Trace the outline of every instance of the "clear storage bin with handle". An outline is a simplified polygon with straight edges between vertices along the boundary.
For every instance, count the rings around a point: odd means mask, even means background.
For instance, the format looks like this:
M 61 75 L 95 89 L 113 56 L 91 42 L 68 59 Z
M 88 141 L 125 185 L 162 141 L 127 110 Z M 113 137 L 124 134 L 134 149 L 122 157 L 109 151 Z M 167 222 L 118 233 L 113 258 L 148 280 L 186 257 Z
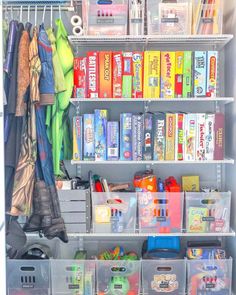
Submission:
M 231 192 L 223 192 L 199 193 L 193 192 L 195 193 L 186 193 L 186 208 L 185 212 L 186 216 L 186 228 L 187 232 L 194 233 L 228 233 L 230 230 L 230 214 L 231 196 Z
M 119 192 L 115 193 L 107 193 L 103 192 L 101 193 L 92 193 L 93 227 L 93 231 L 96 233 L 112 233 L 116 234 L 123 233 L 134 233 L 136 228 L 136 223 L 137 197 L 136 193 L 123 193 Z
M 231 295 L 232 273 L 232 259 L 218 260 L 211 259 L 205 260 L 187 260 L 188 284 L 188 294 L 207 294 L 212 295 L 216 294 L 223 295 Z
M 199 0 L 193 0 L 193 34 L 205 35 L 212 34 L 222 34 L 223 22 L 223 1 L 221 0 L 205 0 L 207 1 Z
M 84 26 L 85 34 L 90 35 L 97 35 L 95 36 L 104 35 L 127 35 L 128 11 L 128 0 L 83 0 L 83 22 Z
M 115 261 L 105 260 L 99 260 L 96 262 L 97 268 L 96 266 L 97 280 L 97 293 L 100 294 L 115 295 L 122 294 L 128 294 L 139 295 L 140 289 L 140 281 L 141 261 L 122 260 L 124 261 L 119 260 Z
M 51 270 L 52 292 L 53 295 L 85 295 L 83 294 L 90 295 L 95 295 L 95 260 L 51 260 Z
M 7 260 L 7 295 L 51 295 L 50 288 L 50 267 L 49 260 Z
M 184 194 L 180 192 L 172 193 L 173 192 L 155 193 L 146 192 L 144 193 L 138 193 L 139 229 L 140 233 L 163 233 L 161 234 L 170 233 L 178 233 L 182 232 L 183 206 Z
M 165 293 L 176 295 L 183 295 L 187 293 L 185 293 L 186 279 L 186 260 L 182 259 L 176 260 L 161 259 L 157 260 L 142 260 L 142 286 L 143 294 L 153 295 L 158 294 L 167 294 Z
M 147 0 L 147 31 L 148 35 L 163 35 L 182 34 L 184 35 L 191 34 L 192 12 L 192 4 L 190 0 L 165 1 L 161 0 Z

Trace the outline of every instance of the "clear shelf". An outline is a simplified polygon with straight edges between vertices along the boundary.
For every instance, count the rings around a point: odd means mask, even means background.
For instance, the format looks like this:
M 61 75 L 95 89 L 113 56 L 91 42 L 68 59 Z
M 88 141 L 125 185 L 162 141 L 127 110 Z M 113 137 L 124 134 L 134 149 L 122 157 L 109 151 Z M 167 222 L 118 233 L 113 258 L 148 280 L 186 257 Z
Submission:
M 234 97 L 219 97 L 213 98 L 205 97 L 202 97 L 198 98 L 175 98 L 171 99 L 159 98 L 92 98 L 94 99 L 88 98 L 72 98 L 71 97 L 70 102 L 74 104 L 81 102 L 83 103 L 100 102 L 129 102 L 134 102 L 163 103 L 180 102 L 178 103 L 192 102 L 196 103 L 200 102 L 207 103 L 213 103 L 218 102 L 221 104 L 226 104 L 234 102 Z
M 119 164 L 122 165 L 180 165 L 191 164 L 189 165 L 198 164 L 202 165 L 205 164 L 234 164 L 234 160 L 230 158 L 226 158 L 223 160 L 219 160 L 199 161 L 78 161 L 72 160 L 71 163 L 73 165 L 115 165 Z
M 186 47 L 186 45 L 209 46 L 209 45 L 214 47 L 217 49 L 222 49 L 226 44 L 230 42 L 234 35 L 228 34 L 223 34 L 221 35 L 163 35 L 147 36 L 149 35 L 137 36 L 128 35 L 122 36 L 78 36 L 80 37 L 73 36 L 69 36 L 69 40 L 72 46 L 81 46 L 85 43 L 91 43 L 91 44 L 108 42 L 109 43 L 114 43 L 118 44 L 125 43 L 125 44 L 130 43 L 149 44 L 172 45 L 182 45 Z

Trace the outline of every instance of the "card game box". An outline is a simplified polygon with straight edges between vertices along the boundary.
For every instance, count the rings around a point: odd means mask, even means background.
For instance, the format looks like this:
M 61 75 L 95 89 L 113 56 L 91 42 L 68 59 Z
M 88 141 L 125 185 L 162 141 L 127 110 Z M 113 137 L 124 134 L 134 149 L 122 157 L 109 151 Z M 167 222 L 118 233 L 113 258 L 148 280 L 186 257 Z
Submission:
M 109 121 L 107 124 L 107 159 L 112 161 L 119 160 L 119 122 L 115 121 Z
M 74 117 L 73 118 L 73 160 L 76 160 L 81 161 L 83 157 L 82 158 L 83 153 L 82 152 L 82 148 L 83 144 L 82 143 L 83 139 L 82 124 L 82 116 L 76 116 Z
M 87 97 L 86 90 L 86 57 L 77 57 L 75 58 L 74 59 L 74 95 L 72 95 L 76 98 L 85 98 Z
M 223 160 L 224 158 L 224 146 L 225 128 L 225 117 L 223 113 L 216 113 L 215 116 L 215 145 L 214 156 L 214 160 Z
M 132 91 L 133 73 L 133 53 L 131 52 L 123 52 L 123 70 L 122 77 L 123 75 L 122 82 L 122 97 L 125 98 L 131 98 L 132 96 Z
M 207 52 L 205 51 L 195 51 L 194 54 L 194 97 L 205 97 L 206 95 L 206 86 L 207 66 Z
M 178 98 L 182 98 L 183 96 L 183 79 L 184 61 L 184 52 L 182 51 L 177 51 L 176 54 L 175 74 L 175 97 Z
M 113 85 L 112 83 L 113 91 L 113 98 L 122 98 L 122 81 L 123 63 L 123 56 L 122 52 L 113 52 L 113 70 L 112 68 L 113 74 Z
M 111 98 L 112 96 L 112 52 L 110 51 L 103 51 L 99 52 L 99 97 L 102 98 Z
M 192 83 L 192 72 L 193 74 L 192 68 L 193 64 L 192 55 L 192 51 L 184 51 L 184 57 L 183 74 L 183 98 L 188 98 L 192 97 L 193 88 Z
M 207 85 L 206 96 L 209 97 L 216 97 L 217 95 L 217 88 L 218 70 L 218 52 L 216 51 L 208 51 L 207 54 Z
M 184 122 L 185 114 L 181 113 L 177 113 L 176 116 L 176 133 L 175 156 L 175 160 L 178 161 L 182 161 L 184 158 L 184 145 L 185 137 L 184 135 L 185 131 Z
M 153 125 L 153 114 L 149 112 L 145 112 L 147 113 L 144 113 L 144 133 L 143 152 L 143 160 L 148 161 L 152 160 L 153 158 L 153 145 L 154 141 Z
M 132 160 L 132 113 L 124 113 L 120 114 L 120 160 L 124 160 L 122 161 L 128 160 Z
M 175 52 L 167 52 L 163 51 L 165 52 L 161 52 L 161 98 L 174 98 L 175 92 L 175 62 L 176 64 L 175 57 Z
M 86 67 L 87 83 L 87 94 L 88 98 L 98 98 L 99 96 L 99 56 L 98 52 L 87 52 L 87 57 L 86 61 L 87 65 Z
M 213 114 L 207 113 L 205 116 L 205 149 L 206 147 L 205 155 L 205 159 L 208 160 L 214 160 L 214 156 L 215 140 L 215 114 Z
M 184 152 L 185 152 L 184 156 L 184 160 L 187 161 L 193 161 L 195 160 L 196 150 L 196 129 L 197 121 L 196 123 L 197 117 L 196 119 L 196 114 L 186 114 L 185 117 L 185 145 Z
M 160 51 L 145 51 L 144 54 L 144 97 L 147 98 L 159 98 L 160 96 L 160 74 L 161 66 Z
M 132 88 L 133 86 L 132 93 L 132 98 L 143 98 L 143 79 L 144 61 L 144 56 L 143 52 L 134 52 L 133 55 L 133 83 Z
M 141 161 L 143 158 L 143 151 L 144 133 L 144 115 L 142 114 L 134 114 L 132 117 L 132 159 L 135 161 Z
M 108 111 L 106 110 L 100 110 L 96 109 L 94 112 L 95 135 L 95 160 L 98 161 L 103 161 L 107 160 L 107 125 Z
M 197 122 L 196 137 L 196 155 L 195 159 L 198 160 L 205 160 L 205 150 L 206 152 L 205 145 L 206 141 L 205 140 L 205 113 L 203 114 L 196 114 L 197 118 Z
M 84 133 L 83 142 L 83 159 L 86 160 L 94 160 L 95 158 L 94 135 L 94 114 L 84 114 L 83 117 L 83 135 Z
M 165 155 L 166 135 L 166 114 L 164 113 L 158 112 L 160 113 L 155 113 L 153 117 L 154 122 L 153 125 L 154 141 L 153 160 L 158 161 L 164 161 L 165 159 Z
M 171 113 L 167 113 L 166 116 L 166 139 L 165 156 L 165 160 L 170 161 L 176 160 L 175 159 L 175 143 L 176 125 L 176 114 Z

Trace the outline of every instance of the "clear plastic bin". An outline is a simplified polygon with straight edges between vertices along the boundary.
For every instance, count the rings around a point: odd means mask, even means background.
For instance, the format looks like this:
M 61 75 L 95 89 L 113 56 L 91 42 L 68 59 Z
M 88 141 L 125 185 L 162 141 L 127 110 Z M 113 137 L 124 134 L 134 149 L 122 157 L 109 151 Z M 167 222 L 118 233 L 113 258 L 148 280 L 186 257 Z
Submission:
M 230 214 L 231 196 L 231 192 L 214 192 L 210 193 L 186 193 L 186 228 L 187 232 L 196 233 L 222 233 L 222 232 L 226 233 L 230 231 Z
M 231 295 L 232 273 L 232 258 L 224 260 L 187 260 L 188 280 L 188 294 L 196 294 L 219 295 Z
M 142 287 L 144 295 L 167 294 L 165 293 L 176 295 L 183 295 L 187 293 L 185 293 L 186 279 L 186 260 L 180 259 L 182 260 L 142 260 Z
M 85 260 L 51 260 L 51 270 L 52 292 L 53 295 L 95 295 L 95 261 Z
M 182 34 L 186 35 L 187 34 L 191 34 L 192 12 L 192 5 L 190 0 L 179 0 L 175 1 L 176 3 L 159 0 L 147 0 L 147 31 L 148 35 L 163 35 Z
M 128 0 L 113 0 L 109 1 L 105 0 L 84 0 L 83 3 L 83 21 L 85 32 L 85 34 L 90 35 L 127 35 L 128 11 Z
M 142 233 L 180 233 L 182 230 L 183 210 L 183 206 L 184 194 L 179 192 L 175 193 L 148 193 L 138 193 L 138 200 L 139 222 L 139 231 Z
M 97 277 L 97 293 L 102 295 L 104 291 L 106 295 L 125 294 L 139 295 L 140 289 L 140 283 L 141 261 L 106 261 L 98 260 L 96 269 Z
M 144 19 L 145 13 L 145 0 L 130 0 L 129 3 L 129 34 L 134 36 L 143 35 L 144 35 L 144 27 L 145 17 Z
M 7 260 L 7 295 L 47 295 L 51 294 L 50 291 L 50 267 L 49 260 Z
M 214 2 L 209 0 L 205 2 L 207 4 L 203 4 L 201 0 L 193 0 L 193 34 L 207 35 L 208 34 L 222 34 L 223 22 L 223 1 L 221 0 L 215 1 L 215 3 L 211 3 L 209 2 Z
M 93 231 L 96 233 L 112 233 L 116 234 L 123 233 L 134 233 L 135 231 L 136 225 L 137 197 L 136 193 L 119 193 L 121 192 L 113 193 L 107 193 L 92 193 L 93 227 Z

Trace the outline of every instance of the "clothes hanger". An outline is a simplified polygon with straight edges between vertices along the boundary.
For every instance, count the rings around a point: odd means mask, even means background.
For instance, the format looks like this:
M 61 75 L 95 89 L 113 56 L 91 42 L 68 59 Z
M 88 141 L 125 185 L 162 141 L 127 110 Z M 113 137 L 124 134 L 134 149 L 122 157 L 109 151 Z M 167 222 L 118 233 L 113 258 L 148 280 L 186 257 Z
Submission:
M 30 4 L 28 7 L 28 13 L 27 20 L 29 24 L 30 22 Z
M 11 20 L 14 20 L 13 9 L 12 5 L 11 8 Z
M 35 27 L 37 27 L 37 4 L 35 7 Z
M 61 6 L 60 4 L 59 6 L 59 19 L 61 20 L 62 19 Z
M 50 18 L 51 23 L 50 23 L 52 30 L 53 28 L 53 7 L 51 4 L 51 20 Z
M 43 25 L 45 21 L 46 7 L 48 6 L 45 5 L 43 10 L 42 23 Z
M 23 13 L 23 6 L 21 6 L 20 9 L 20 15 L 19 20 L 20 18 L 20 23 L 22 23 Z

